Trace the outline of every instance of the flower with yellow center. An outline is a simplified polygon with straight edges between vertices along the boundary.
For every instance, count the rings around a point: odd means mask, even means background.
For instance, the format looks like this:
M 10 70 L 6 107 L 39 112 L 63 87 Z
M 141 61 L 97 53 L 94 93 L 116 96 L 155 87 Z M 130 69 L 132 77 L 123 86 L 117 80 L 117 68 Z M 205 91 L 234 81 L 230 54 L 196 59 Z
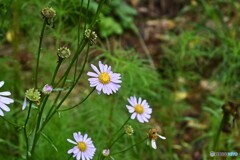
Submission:
M 99 77 L 99 81 L 103 84 L 108 84 L 110 81 L 110 77 L 108 73 L 104 72 L 100 74 Z
M 101 60 L 100 62 L 99 60 L 99 70 L 95 65 L 91 64 L 92 69 L 96 72 L 88 72 L 87 75 L 91 77 L 87 80 L 90 82 L 90 87 L 96 87 L 96 89 L 99 94 L 102 92 L 105 94 L 109 95 L 117 92 L 121 86 L 120 87 L 121 79 L 121 75 L 117 73 L 113 73 L 111 70 L 111 66 L 109 66 L 106 64 L 102 64 Z
M 79 132 L 74 132 L 73 135 L 75 141 L 71 140 L 72 139 L 67 139 L 67 141 L 75 145 L 72 149 L 68 150 L 68 154 L 73 154 L 73 158 L 74 157 L 78 160 L 83 160 L 87 159 L 91 160 L 93 157 L 95 153 L 96 149 L 90 137 L 89 139 L 87 134 L 83 135 Z
M 140 123 L 149 122 L 149 120 L 151 117 L 152 110 L 149 105 L 145 99 L 143 101 L 141 97 L 140 96 L 137 101 L 137 98 L 134 96 L 130 96 L 132 97 L 128 98 L 128 103 L 129 101 L 130 105 L 126 105 L 127 109 L 128 109 L 129 113 L 132 113 L 131 118 L 132 119 L 138 118 L 137 119 Z
M 143 107 L 139 104 L 138 103 L 135 107 L 135 112 L 139 114 L 142 114 L 144 111 Z
M 78 142 L 77 145 L 79 150 L 83 152 L 86 151 L 87 147 L 86 143 L 84 142 Z

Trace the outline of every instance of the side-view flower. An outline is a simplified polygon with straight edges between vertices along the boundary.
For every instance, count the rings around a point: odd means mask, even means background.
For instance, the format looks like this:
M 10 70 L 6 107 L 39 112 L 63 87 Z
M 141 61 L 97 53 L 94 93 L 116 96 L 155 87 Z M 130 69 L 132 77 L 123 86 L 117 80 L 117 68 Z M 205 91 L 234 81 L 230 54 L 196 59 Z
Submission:
M 9 112 L 10 110 L 10 109 L 7 105 L 12 103 L 15 101 L 12 99 L 5 96 L 9 96 L 12 94 L 8 91 L 2 91 L 4 92 L 0 92 L 0 116 L 4 116 L 4 112 L 2 111 Z M 4 81 L 0 81 L 0 88 L 4 85 Z
M 165 139 L 167 138 L 158 134 L 156 129 L 154 128 L 153 128 L 149 130 L 149 135 L 148 133 L 149 140 L 148 138 L 147 144 L 149 145 L 151 141 L 151 144 L 152 148 L 156 149 L 157 148 L 156 141 L 158 138 Z

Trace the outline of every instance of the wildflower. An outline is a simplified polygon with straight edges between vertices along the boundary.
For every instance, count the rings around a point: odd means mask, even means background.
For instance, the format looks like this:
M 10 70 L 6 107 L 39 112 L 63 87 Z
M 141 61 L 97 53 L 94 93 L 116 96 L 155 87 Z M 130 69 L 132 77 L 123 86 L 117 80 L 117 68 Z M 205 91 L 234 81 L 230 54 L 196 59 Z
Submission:
M 127 109 L 128 109 L 129 113 L 132 113 L 131 118 L 131 119 L 135 119 L 137 116 L 138 121 L 141 123 L 148 122 L 151 116 L 152 110 L 149 106 L 149 105 L 145 99 L 144 98 L 143 102 L 141 97 L 138 98 L 138 102 L 137 99 L 135 96 L 130 96 L 132 97 L 128 98 L 128 103 L 129 101 L 130 105 L 126 105 Z
M 154 128 L 153 128 L 149 130 L 149 135 L 148 133 L 149 139 L 147 143 L 149 146 L 149 141 L 151 141 L 151 144 L 152 148 L 156 149 L 157 148 L 156 144 L 156 140 L 159 138 L 164 139 L 166 139 L 166 137 L 164 137 L 158 134 L 156 129 Z
M 27 104 L 27 99 L 33 102 L 36 102 L 38 105 L 40 102 L 40 100 L 41 96 L 40 98 L 41 94 L 40 93 L 37 89 L 31 88 L 29 89 L 25 92 L 24 104 L 23 102 L 22 110 L 24 110 L 26 108 Z
M 69 154 L 73 153 L 73 157 L 76 157 L 77 160 L 83 159 L 82 160 L 88 159 L 86 160 L 92 159 L 95 153 L 96 149 L 92 142 L 91 138 L 90 137 L 89 139 L 87 134 L 83 135 L 79 132 L 74 132 L 73 135 L 75 141 L 71 140 L 72 139 L 67 139 L 67 141 L 75 145 L 72 149 L 68 150 L 68 154 Z
M 131 136 L 134 132 L 134 131 L 131 125 L 125 125 L 124 127 L 125 133 Z
M 43 88 L 42 91 L 44 94 L 50 94 L 51 93 L 53 89 L 51 85 L 46 84 Z
M 71 54 L 70 50 L 66 47 L 62 47 L 57 50 L 57 54 L 59 58 L 64 59 L 68 58 Z
M 121 86 L 118 84 L 122 82 L 121 79 L 121 75 L 117 73 L 113 73 L 111 70 L 111 66 L 105 65 L 100 61 L 99 62 L 99 66 L 100 70 L 95 66 L 92 63 L 91 65 L 92 69 L 96 72 L 88 72 L 87 75 L 91 77 L 93 77 L 88 79 L 88 80 L 90 83 L 90 87 L 96 87 L 97 90 L 100 95 L 101 91 L 105 94 L 109 95 L 113 93 L 113 92 L 116 93 Z
M 9 112 L 10 110 L 10 109 L 7 105 L 12 103 L 15 101 L 12 99 L 4 96 L 9 96 L 12 94 L 8 91 L 2 91 L 4 92 L 0 92 L 0 116 L 4 116 L 3 110 L 4 111 Z M 4 81 L 0 81 L 0 88 L 4 85 Z
M 104 149 L 102 152 L 103 156 L 107 157 L 108 156 L 110 155 L 110 149 Z

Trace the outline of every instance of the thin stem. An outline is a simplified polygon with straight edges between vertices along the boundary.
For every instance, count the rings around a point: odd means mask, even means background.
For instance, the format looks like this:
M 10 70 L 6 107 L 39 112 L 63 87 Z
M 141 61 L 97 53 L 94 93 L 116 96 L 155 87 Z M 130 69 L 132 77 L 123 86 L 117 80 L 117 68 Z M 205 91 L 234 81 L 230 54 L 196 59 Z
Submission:
M 62 64 L 63 59 L 61 58 L 59 58 L 58 62 L 56 67 L 51 81 L 51 85 L 53 85 L 55 80 L 56 76 L 61 64 Z
M 72 109 L 78 106 L 87 100 L 89 96 L 93 93 L 94 90 L 95 92 L 95 88 L 93 88 L 90 92 L 82 101 L 75 105 L 71 107 L 66 109 L 61 109 L 57 111 L 67 111 Z
M 148 137 L 147 137 L 143 139 L 142 140 L 135 144 L 134 144 L 126 149 L 122 151 L 111 154 L 112 155 L 114 155 L 122 153 L 127 151 L 140 144 L 146 140 L 147 140 Z
M 82 68 L 82 69 L 79 74 L 76 80 L 69 90 L 58 105 L 54 108 L 52 112 L 49 112 L 46 118 L 46 120 L 43 125 L 43 128 L 51 118 L 56 112 L 60 107 L 65 100 L 71 92 L 77 83 L 79 79 L 80 79 L 82 75 L 87 61 L 89 50 L 90 43 L 88 43 L 88 45 L 87 49 L 86 54 Z M 54 106 L 51 108 L 52 109 Z
M 29 119 L 32 106 L 32 102 L 31 101 L 29 105 L 27 117 L 24 124 L 24 134 L 26 145 L 26 156 L 27 160 L 29 159 L 29 153 L 28 155 L 29 151 L 29 146 L 27 132 L 27 124 Z
M 35 80 L 34 78 L 35 83 L 35 87 L 37 90 L 38 75 L 39 62 L 40 58 L 40 54 L 42 47 L 42 43 L 43 37 L 47 22 L 47 20 L 45 17 L 43 24 L 41 32 L 39 44 L 37 56 L 37 60 L 35 74 Z
M 111 149 L 114 144 L 124 135 L 125 135 L 125 132 L 123 132 L 119 137 L 114 140 L 108 148 L 109 149 Z
M 117 136 L 117 135 L 127 123 L 130 119 L 130 117 L 129 117 L 120 128 L 117 132 L 114 133 L 114 134 L 108 143 L 108 146 L 111 146 L 111 142 L 114 137 Z
M 218 143 L 221 132 L 223 127 L 227 120 L 228 119 L 226 114 L 224 114 L 221 122 L 216 135 L 214 140 L 213 151 L 215 151 Z
M 95 25 L 97 21 L 98 16 L 100 13 L 102 7 L 105 1 L 106 0 L 101 0 L 98 6 L 96 14 L 95 14 L 93 19 L 90 25 L 90 28 L 93 28 Z
M 1 118 L 10 124 L 16 127 L 23 127 L 18 125 L 17 124 L 12 122 L 1 116 L 0 117 Z

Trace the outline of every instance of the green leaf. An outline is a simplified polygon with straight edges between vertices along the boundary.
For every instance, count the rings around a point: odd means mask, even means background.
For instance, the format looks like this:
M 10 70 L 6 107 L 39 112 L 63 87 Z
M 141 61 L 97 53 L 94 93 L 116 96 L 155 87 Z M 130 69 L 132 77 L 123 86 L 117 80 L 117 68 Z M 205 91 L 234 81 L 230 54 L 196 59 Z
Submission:
M 42 132 L 40 132 L 41 134 L 44 138 L 45 139 L 49 142 L 52 147 L 58 152 L 58 150 L 55 144 L 53 143 L 52 139 Z

